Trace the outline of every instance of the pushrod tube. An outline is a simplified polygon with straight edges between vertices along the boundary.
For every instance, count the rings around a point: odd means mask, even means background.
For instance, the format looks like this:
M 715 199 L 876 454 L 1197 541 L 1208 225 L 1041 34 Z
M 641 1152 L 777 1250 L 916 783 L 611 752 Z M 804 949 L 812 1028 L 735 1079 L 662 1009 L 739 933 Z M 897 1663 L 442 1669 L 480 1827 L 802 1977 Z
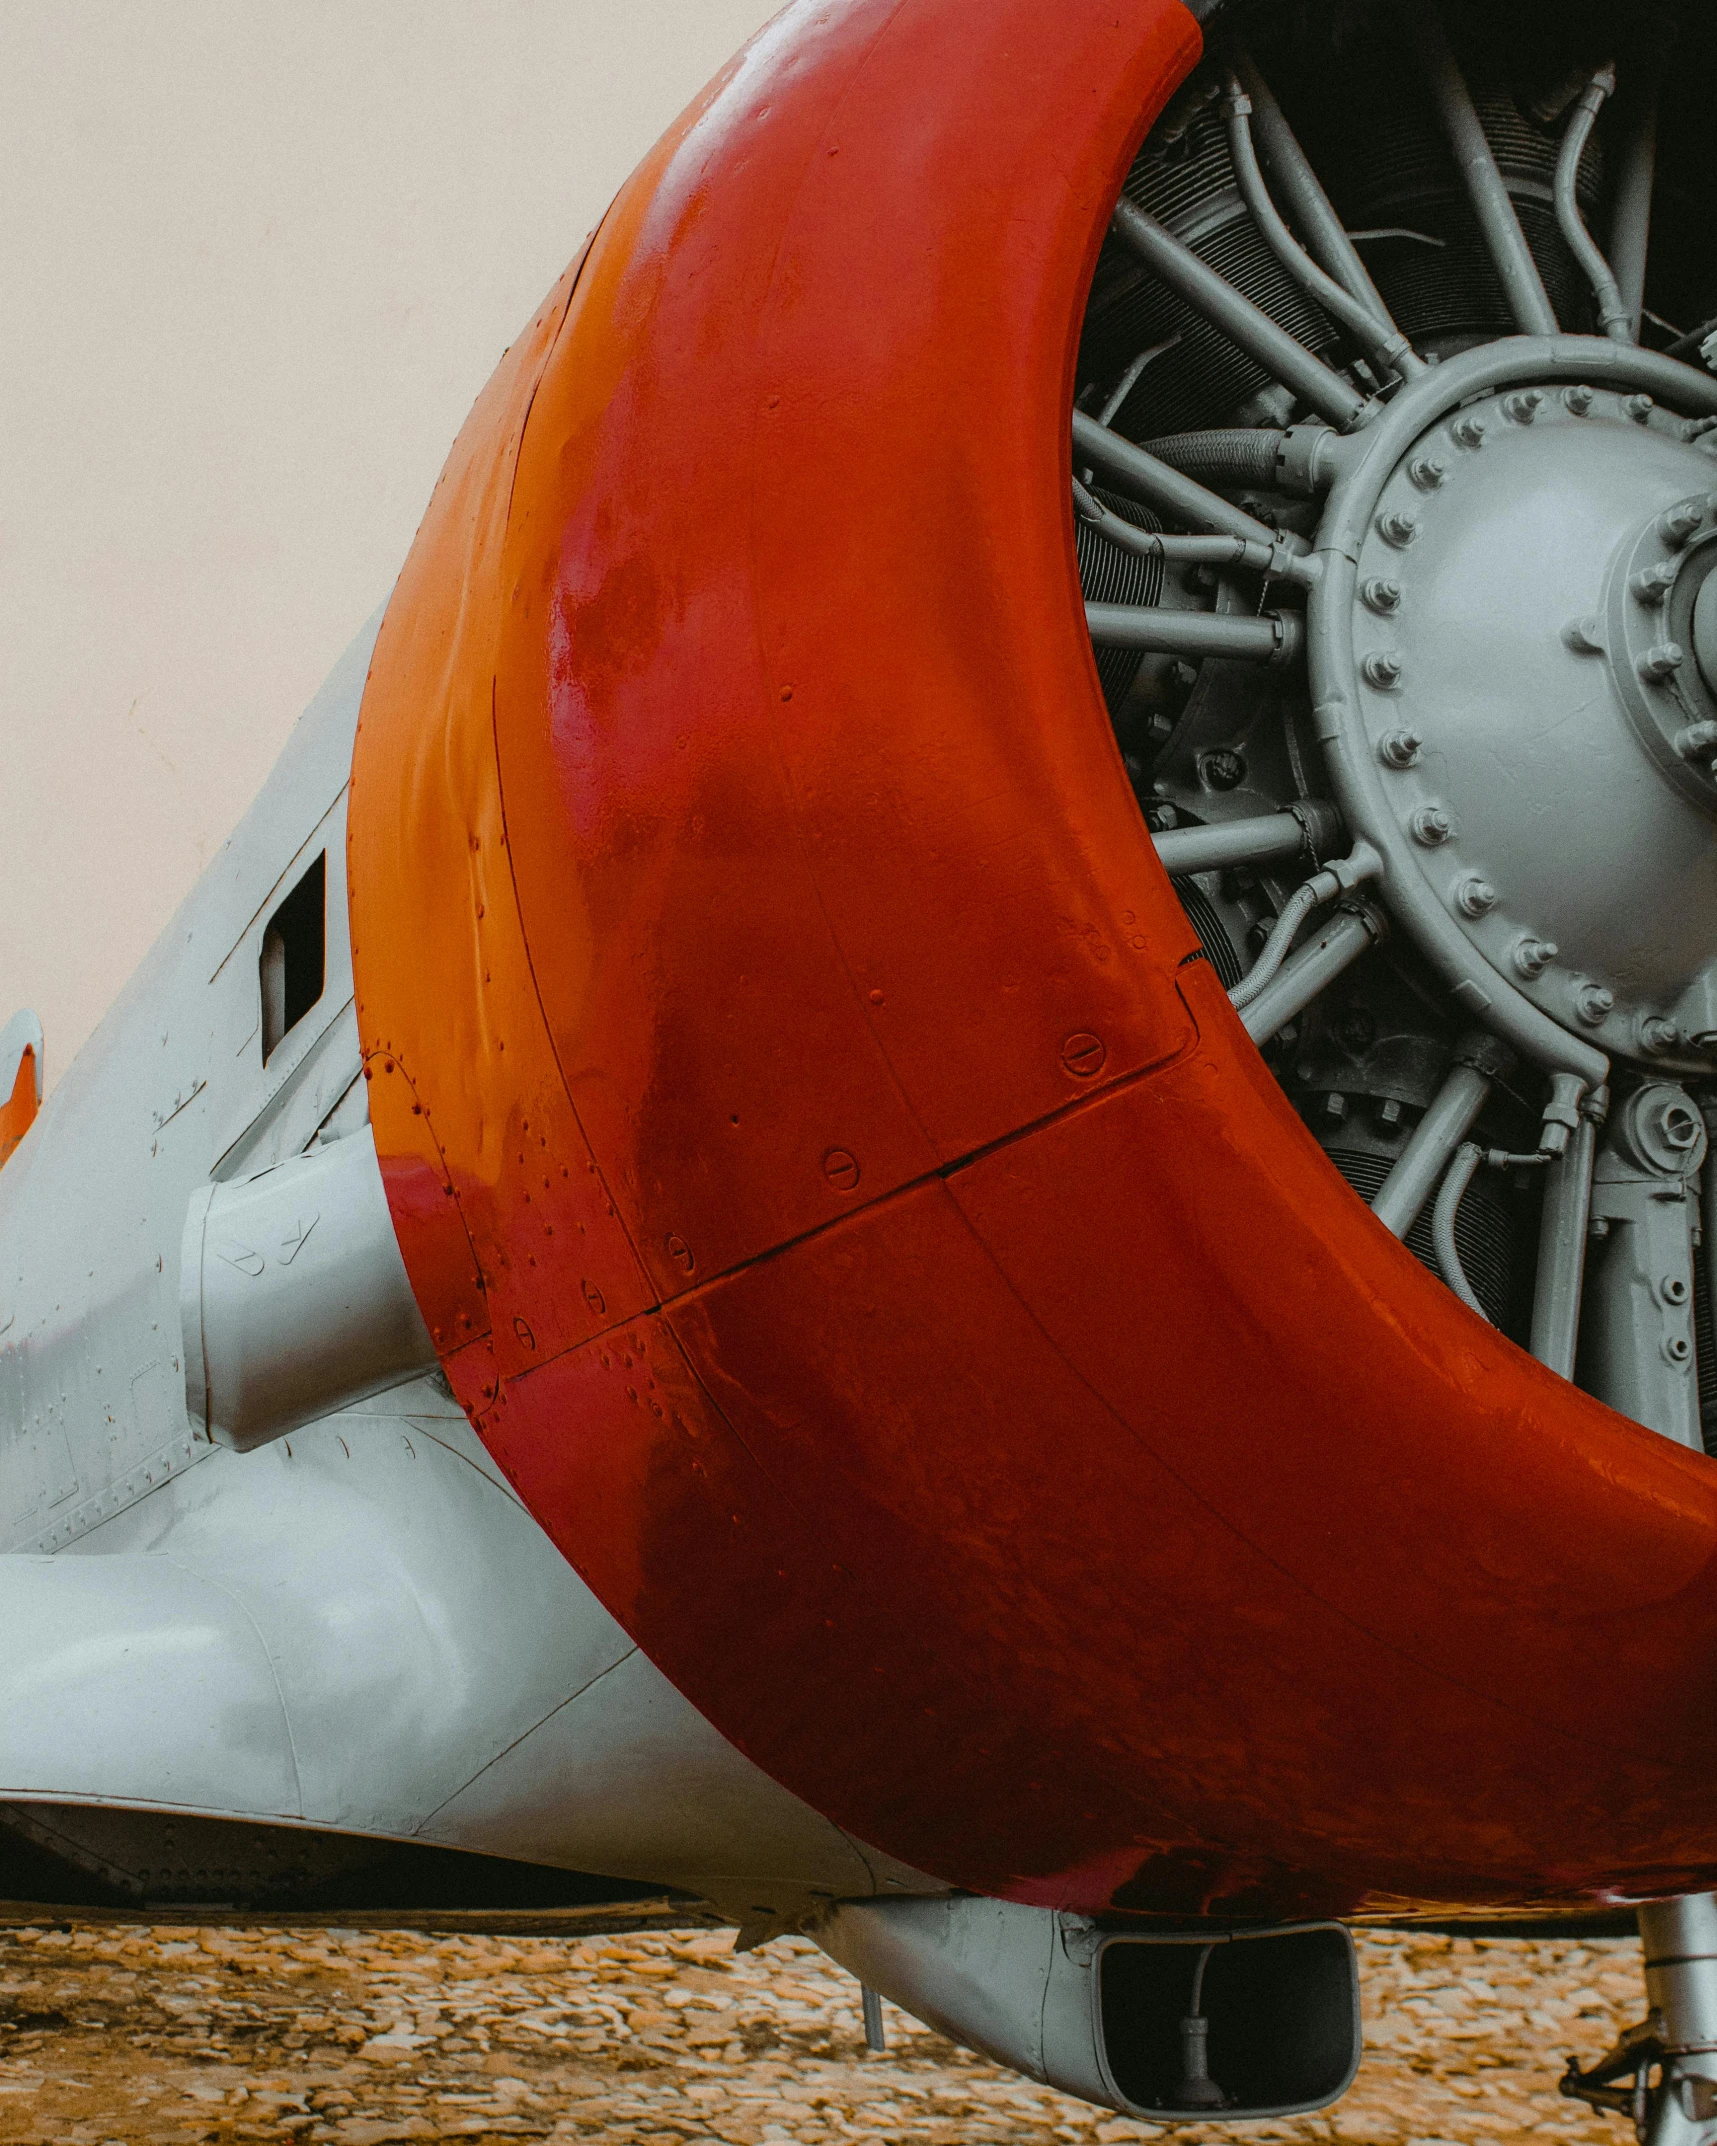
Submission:
M 1386 316 L 1359 299 L 1301 248 L 1270 196 L 1254 145 L 1252 122 L 1256 107 L 1236 74 L 1231 74 L 1224 108 L 1231 160 L 1252 221 L 1288 274 L 1334 319 L 1344 326 L 1380 371 L 1410 377 L 1404 360 L 1413 356 L 1405 338 Z
M 1560 326 L 1448 38 L 1435 0 L 1400 0 L 1396 16 L 1423 74 L 1518 327 L 1524 334 L 1554 336 Z
M 1199 530 L 1236 537 L 1274 549 L 1281 542 L 1272 529 L 1188 476 L 1182 474 L 1088 415 L 1075 410 L 1071 421 L 1077 461 L 1104 470 L 1120 487 L 1167 518 Z
M 1321 360 L 1147 213 L 1123 198 L 1114 212 L 1113 228 L 1168 288 L 1312 409 L 1343 431 L 1353 431 L 1366 421 L 1374 407 L 1350 383 Z
M 1267 988 L 1240 1013 L 1241 1024 L 1254 1042 L 1262 1044 L 1277 1034 L 1343 972 L 1387 936 L 1387 925 L 1381 914 L 1365 903 L 1339 909 L 1321 931 L 1292 957 Z
M 1495 1073 L 1485 1068 L 1496 1064 L 1489 1038 L 1465 1040 L 1456 1061 L 1371 1205 L 1375 1214 L 1396 1237 L 1406 1238 L 1459 1147 L 1465 1141 L 1488 1099 Z
M 1306 829 L 1295 815 L 1284 813 L 1257 816 L 1225 823 L 1160 832 L 1153 838 L 1157 854 L 1171 877 L 1248 866 L 1301 856 L 1309 847 Z
M 1564 1154 L 1549 1165 L 1542 1209 L 1531 1335 L 1531 1354 L 1570 1382 L 1574 1378 L 1585 1272 L 1597 1137 L 1595 1121 L 1584 1112 Z
M 1234 69 L 1254 108 L 1254 131 L 1271 176 L 1314 257 L 1366 310 L 1393 333 L 1398 333 L 1388 307 L 1280 107 L 1271 88 L 1249 51 L 1243 45 L 1233 52 Z M 1403 369 L 1424 370 L 1424 361 L 1408 350 L 1402 360 Z
M 1622 130 L 1613 185 L 1609 243 L 1610 260 L 1636 342 L 1641 334 L 1656 172 L 1658 127 L 1662 88 L 1674 39 L 1674 17 L 1661 16 L 1649 23 L 1636 51 L 1627 57 L 1620 110 Z
M 1097 646 L 1178 655 L 1197 661 L 1211 656 L 1283 666 L 1293 662 L 1303 653 L 1304 623 L 1294 613 L 1236 616 L 1144 606 L 1087 603 L 1086 618 L 1092 640 Z
M 1118 548 L 1141 557 L 1188 565 L 1231 566 L 1312 586 L 1321 578 L 1321 563 L 1313 555 L 1292 553 L 1280 542 L 1268 547 L 1238 537 L 1214 534 L 1180 535 L 1138 528 L 1118 515 L 1110 512 L 1075 480 L 1075 506 L 1080 518 Z

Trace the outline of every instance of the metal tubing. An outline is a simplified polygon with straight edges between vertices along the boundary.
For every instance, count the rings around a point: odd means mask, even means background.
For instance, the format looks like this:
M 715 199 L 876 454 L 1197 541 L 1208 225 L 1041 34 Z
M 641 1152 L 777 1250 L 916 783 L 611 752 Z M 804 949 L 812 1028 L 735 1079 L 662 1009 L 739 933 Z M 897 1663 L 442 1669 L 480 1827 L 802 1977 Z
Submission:
M 1489 1314 L 1473 1289 L 1462 1264 L 1456 1232 L 1461 1204 L 1474 1175 L 1484 1159 L 1484 1151 L 1477 1143 L 1463 1143 L 1450 1164 L 1437 1195 L 1433 1212 L 1433 1245 L 1438 1268 L 1445 1283 L 1467 1308 L 1490 1324 Z
M 1609 255 L 1635 341 L 1641 335 L 1656 169 L 1658 127 L 1661 93 L 1672 41 L 1672 23 L 1662 22 L 1633 56 L 1624 78 L 1625 127 L 1617 154 L 1612 196 Z
M 1288 274 L 1334 319 L 1346 328 L 1378 368 L 1404 379 L 1425 368 L 1384 311 L 1360 299 L 1302 249 L 1274 204 L 1258 161 L 1251 122 L 1255 106 L 1235 73 L 1231 73 L 1224 107 L 1231 160 L 1252 221 Z
M 1717 1895 L 1702 1893 L 1641 1905 L 1638 1910 L 1648 2008 L 1663 2017 L 1667 2075 L 1717 2080 Z M 1669 2077 L 1659 2099 L 1658 2120 L 1647 2135 L 1651 2146 L 1671 2146 L 1671 2141 L 1692 2143 L 1706 2134 L 1707 2127 L 1688 2121 Z
M 1478 116 L 1434 0 L 1402 0 L 1396 15 L 1423 73 L 1518 328 L 1527 335 L 1555 336 L 1559 323 Z
M 1371 1205 L 1375 1214 L 1396 1237 L 1405 1238 L 1483 1109 L 1492 1087 L 1492 1077 L 1474 1066 L 1456 1062 Z
M 1170 519 L 1207 532 L 1233 536 L 1274 548 L 1281 541 L 1266 525 L 1082 412 L 1073 412 L 1072 433 L 1078 461 L 1104 470 L 1131 494 Z
M 1236 616 L 1144 606 L 1090 603 L 1084 608 L 1092 640 L 1097 646 L 1179 655 L 1195 661 L 1211 656 L 1283 666 L 1297 660 L 1304 646 L 1304 624 L 1294 613 Z
M 1398 333 L 1388 307 L 1250 52 L 1244 46 L 1234 49 L 1233 63 L 1242 85 L 1253 104 L 1256 138 L 1276 183 L 1316 260 L 1389 331 Z M 1402 362 L 1416 372 L 1424 368 L 1424 361 L 1409 351 Z
M 1531 1336 L 1531 1354 L 1570 1382 L 1574 1377 L 1585 1272 L 1597 1135 L 1597 1125 L 1583 1114 L 1565 1153 L 1549 1166 L 1542 1210 Z
M 1630 311 L 1608 261 L 1588 231 L 1580 211 L 1577 191 L 1579 166 L 1597 118 L 1615 87 L 1614 69 L 1607 64 L 1598 70 L 1571 109 L 1559 152 L 1554 181 L 1554 199 L 1559 228 L 1593 292 L 1601 331 L 1613 340 L 1631 344 L 1635 340 Z
M 1189 565 L 1234 566 L 1264 575 L 1287 579 L 1309 588 L 1321 578 L 1321 564 L 1314 555 L 1291 553 L 1282 542 L 1266 547 L 1234 535 L 1177 535 L 1139 528 L 1107 509 L 1075 480 L 1075 503 L 1079 517 L 1111 543 L 1138 556 Z
M 1262 1044 L 1278 1033 L 1347 968 L 1388 935 L 1383 917 L 1366 905 L 1338 909 L 1320 932 L 1295 954 L 1266 989 L 1239 1015 L 1243 1026 L 1254 1042 Z
M 1295 815 L 1284 813 L 1257 816 L 1231 822 L 1160 832 L 1153 838 L 1158 857 L 1172 877 L 1253 865 L 1302 856 L 1309 847 L 1306 830 Z
M 1113 227 L 1164 284 L 1312 409 L 1345 432 L 1364 424 L 1373 407 L 1360 393 L 1153 218 L 1123 198 L 1114 212 Z

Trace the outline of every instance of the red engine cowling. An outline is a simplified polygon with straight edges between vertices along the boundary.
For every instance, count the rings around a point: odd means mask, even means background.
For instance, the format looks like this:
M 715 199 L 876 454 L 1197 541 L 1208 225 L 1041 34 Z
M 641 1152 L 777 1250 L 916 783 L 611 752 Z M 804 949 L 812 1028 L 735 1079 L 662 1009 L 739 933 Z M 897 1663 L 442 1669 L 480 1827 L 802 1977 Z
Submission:
M 1717 1473 L 1558 1379 L 1464 1311 L 1342 1184 L 1248 1041 L 1172 892 L 1123 775 L 1083 621 L 1067 490 L 1067 419 L 1080 317 L 1110 209 L 1145 130 L 1202 49 L 1180 0 L 1121 9 L 1093 0 L 800 0 L 734 62 L 648 159 L 486 390 L 451 458 L 384 623 L 359 729 L 350 818 L 351 925 L 373 1118 L 402 1252 L 450 1380 L 488 1446 L 567 1558 L 678 1687 L 769 1773 L 859 1836 L 951 1882 L 1029 1903 L 1183 1913 L 1339 1914 L 1396 1902 L 1562 1902 L 1709 1886 L 1717 1877 L 1709 1666 L 1717 1653 Z

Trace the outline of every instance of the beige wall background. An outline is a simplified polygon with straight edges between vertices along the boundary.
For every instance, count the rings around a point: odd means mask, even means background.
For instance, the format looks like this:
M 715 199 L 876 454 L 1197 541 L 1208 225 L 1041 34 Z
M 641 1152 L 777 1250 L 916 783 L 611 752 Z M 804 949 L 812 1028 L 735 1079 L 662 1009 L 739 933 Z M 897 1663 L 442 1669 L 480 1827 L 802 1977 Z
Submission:
M 0 0 L 0 1015 L 30 1004 L 44 1019 L 49 1081 L 63 1069 L 257 790 L 297 715 L 347 642 L 389 590 L 454 435 L 492 368 L 652 140 L 774 8 L 772 0 L 37 0 Z

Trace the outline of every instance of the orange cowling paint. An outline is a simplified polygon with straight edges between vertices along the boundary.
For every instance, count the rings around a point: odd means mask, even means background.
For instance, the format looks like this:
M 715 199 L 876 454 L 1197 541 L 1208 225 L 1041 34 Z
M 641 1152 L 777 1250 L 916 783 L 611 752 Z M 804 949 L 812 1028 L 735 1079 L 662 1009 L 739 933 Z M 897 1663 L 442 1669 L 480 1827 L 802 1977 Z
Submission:
M 353 941 L 374 1119 L 403 1253 L 457 1392 L 530 1506 L 604 1601 L 691 1699 L 772 1774 L 861 1836 L 950 1880 L 1036 1902 L 1253 1913 L 1342 1910 L 1387 1897 L 1492 1902 L 1690 1888 L 1717 1879 L 1716 1727 L 1705 1695 L 1717 1647 L 1717 1472 L 1559 1383 L 1467 1314 L 1344 1188 L 1269 1078 L 1197 951 L 1129 797 L 1095 682 L 1072 563 L 1065 426 L 1078 319 L 1107 209 L 1143 129 L 1199 49 L 1179 0 L 857 0 L 790 8 L 689 112 L 622 194 L 583 262 L 508 357 L 457 447 L 382 630 L 359 733 L 350 816 Z
M 7 1162 L 36 1118 L 38 1109 L 36 1059 L 33 1047 L 26 1047 L 23 1051 L 11 1094 L 0 1108 L 0 1168 Z

